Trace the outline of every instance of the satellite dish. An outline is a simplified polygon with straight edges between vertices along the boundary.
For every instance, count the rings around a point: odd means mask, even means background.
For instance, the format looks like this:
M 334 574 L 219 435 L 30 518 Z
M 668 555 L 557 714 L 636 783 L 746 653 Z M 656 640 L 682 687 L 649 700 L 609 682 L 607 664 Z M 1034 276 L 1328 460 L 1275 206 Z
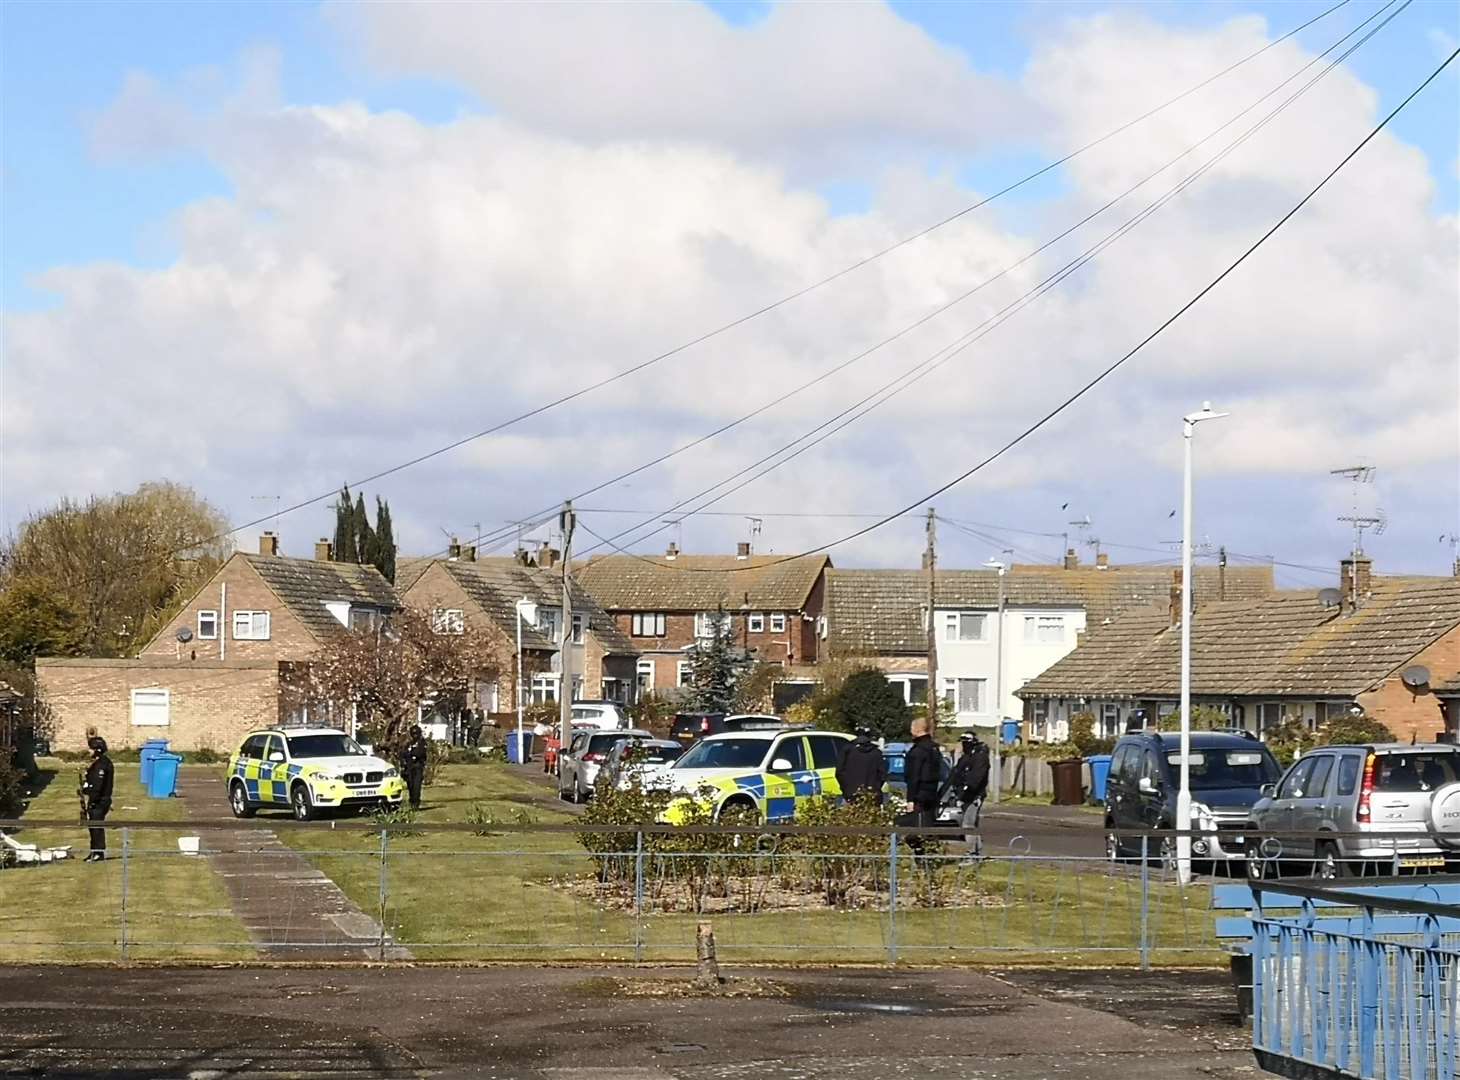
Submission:
M 1342 599 L 1342 594 L 1340 589 L 1330 587 L 1321 589 L 1317 594 L 1317 598 L 1320 605 L 1326 608 L 1338 607 L 1341 603 Z
M 188 627 L 182 627 L 177 630 L 176 635 L 178 642 L 185 644 L 191 640 L 193 636 L 193 632 Z
M 1413 691 L 1420 690 L 1429 685 L 1430 673 L 1428 668 L 1422 665 L 1414 665 L 1401 672 L 1401 680 L 1405 687 Z

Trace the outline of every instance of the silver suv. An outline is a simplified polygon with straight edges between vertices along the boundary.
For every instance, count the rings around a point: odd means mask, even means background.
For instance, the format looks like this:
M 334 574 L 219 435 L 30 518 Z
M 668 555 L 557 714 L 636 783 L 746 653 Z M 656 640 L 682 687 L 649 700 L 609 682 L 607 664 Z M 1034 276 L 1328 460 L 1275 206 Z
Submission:
M 1248 839 L 1248 874 L 1259 877 L 1276 859 L 1312 861 L 1319 877 L 1334 878 L 1363 873 L 1367 866 L 1377 873 L 1396 863 L 1400 869 L 1443 868 L 1450 849 L 1439 845 L 1433 835 L 1432 801 L 1439 790 L 1460 780 L 1460 747 L 1444 744 L 1389 744 L 1321 747 L 1299 757 L 1275 786 L 1269 786 L 1251 812 L 1254 829 L 1262 832 L 1335 833 L 1334 839 L 1281 839 L 1280 851 L 1256 838 Z M 1383 835 L 1415 833 L 1413 837 Z

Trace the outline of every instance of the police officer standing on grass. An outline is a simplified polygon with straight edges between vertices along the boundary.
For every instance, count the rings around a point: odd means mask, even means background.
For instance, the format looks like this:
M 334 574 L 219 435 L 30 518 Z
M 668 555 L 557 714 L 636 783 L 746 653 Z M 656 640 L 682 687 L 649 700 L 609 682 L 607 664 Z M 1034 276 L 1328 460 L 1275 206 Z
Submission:
M 87 744 L 92 753 L 92 759 L 83 776 L 81 793 L 85 801 L 85 815 L 88 821 L 103 821 L 111 808 L 114 780 L 114 766 L 107 754 L 107 744 L 100 736 L 94 735 L 88 739 Z M 92 826 L 90 830 L 90 852 L 84 861 L 91 862 L 103 861 L 106 856 L 106 835 L 104 827 Z
M 880 805 L 883 799 L 883 787 L 887 779 L 888 771 L 882 750 L 872 739 L 872 728 L 860 725 L 856 730 L 856 738 L 844 748 L 836 769 L 836 779 L 842 796 L 847 802 L 865 793 Z
M 981 809 L 987 790 L 990 772 L 989 748 L 970 731 L 961 736 L 962 752 L 950 775 L 945 791 L 951 793 L 958 800 L 961 810 L 961 823 L 964 829 L 964 839 L 970 846 L 969 857 L 976 859 L 981 857 L 981 836 L 978 830 Z
M 938 806 L 942 790 L 941 777 L 943 758 L 931 736 L 931 725 L 926 718 L 917 718 L 912 723 L 913 742 L 904 758 L 904 772 L 906 787 L 906 802 L 903 814 L 895 820 L 899 826 L 911 828 L 928 828 L 935 825 Z M 917 855 L 922 855 L 925 841 L 923 836 L 908 837 L 909 845 Z
M 429 754 L 429 748 L 420 725 L 413 725 L 411 729 L 411 739 L 401 753 L 400 758 L 401 770 L 408 789 L 411 810 L 419 810 L 424 777 Z

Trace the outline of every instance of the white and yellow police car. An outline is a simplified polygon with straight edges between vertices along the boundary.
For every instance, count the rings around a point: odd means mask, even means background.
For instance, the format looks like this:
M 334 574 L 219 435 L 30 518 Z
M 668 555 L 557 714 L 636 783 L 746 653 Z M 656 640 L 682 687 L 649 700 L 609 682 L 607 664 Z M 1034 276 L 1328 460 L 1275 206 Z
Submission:
M 324 809 L 392 808 L 400 805 L 407 789 L 395 765 L 369 754 L 341 730 L 322 727 L 274 727 L 249 733 L 229 760 L 225 777 L 231 810 L 236 817 L 245 818 L 266 807 L 290 807 L 298 820 L 308 820 Z
M 764 823 L 788 823 L 795 820 L 798 808 L 813 798 L 841 796 L 835 773 L 839 758 L 851 737 L 843 733 L 809 729 L 787 728 L 724 733 L 708 736 L 691 746 L 671 767 L 657 774 L 655 781 L 682 795 L 670 805 L 663 818 L 670 823 L 683 822 L 691 801 L 707 802 L 716 819 L 733 810 L 751 811 Z

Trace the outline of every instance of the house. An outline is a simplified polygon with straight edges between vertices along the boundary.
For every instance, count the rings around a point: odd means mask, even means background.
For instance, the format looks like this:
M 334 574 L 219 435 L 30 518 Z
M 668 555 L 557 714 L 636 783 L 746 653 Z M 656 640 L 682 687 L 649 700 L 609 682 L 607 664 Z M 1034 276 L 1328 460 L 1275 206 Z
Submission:
M 1198 607 L 1192 618 L 1192 689 L 1194 706 L 1211 706 L 1229 715 L 1232 723 L 1262 734 L 1286 720 L 1296 720 L 1313 727 L 1358 705 L 1404 740 L 1431 739 L 1444 730 L 1456 732 L 1455 702 L 1460 681 L 1460 578 L 1375 578 L 1367 557 L 1349 557 L 1341 565 L 1341 581 L 1352 583 L 1352 589 L 1277 593 L 1261 599 L 1212 603 Z M 1154 718 L 1174 711 L 1179 700 L 1180 636 L 1179 607 L 1170 612 L 1126 615 L 1091 631 L 1076 649 L 1020 690 L 1028 718 L 1047 717 L 1052 727 L 1061 731 L 1075 712 L 1092 712 L 1105 735 L 1122 731 L 1136 708 Z
M 405 559 L 398 564 L 396 586 L 405 604 L 429 610 L 446 632 L 467 625 L 477 626 L 499 641 L 508 656 L 516 650 L 517 603 L 525 598 L 536 606 L 536 622 L 522 626 L 523 669 L 528 701 L 556 701 L 560 699 L 562 633 L 560 628 L 562 577 L 557 551 L 546 547 L 530 556 L 478 558 L 473 547 L 453 545 L 453 555 L 446 559 Z M 571 583 L 573 700 L 608 700 L 630 705 L 636 699 L 635 678 L 639 649 L 581 585 Z M 478 703 L 485 713 L 503 715 L 515 712 L 516 676 L 515 665 L 482 690 Z
M 277 536 L 264 532 L 258 553 L 235 553 L 134 658 L 37 659 L 37 685 L 55 713 L 57 749 L 84 749 L 87 727 L 94 727 L 114 747 L 134 747 L 153 737 L 168 738 L 176 748 L 228 750 L 251 728 L 295 718 L 286 691 L 299 666 L 336 635 L 373 630 L 400 604 L 393 588 L 374 567 L 332 562 L 329 543 L 319 542 L 314 560 L 279 556 Z
M 825 576 L 831 560 L 823 554 L 793 558 L 752 554 L 748 543 L 741 543 L 735 556 L 685 555 L 672 543 L 662 556 L 612 555 L 591 558 L 573 571 L 577 580 L 638 649 L 637 682 L 639 692 L 661 692 L 681 686 L 686 681 L 689 655 L 698 642 L 713 638 L 720 618 L 727 624 L 732 641 L 763 661 L 784 665 L 815 662 L 820 655 L 825 626 L 822 616 Z
M 1014 692 L 1073 650 L 1088 625 L 1099 625 L 1128 612 L 1159 606 L 1163 618 L 1175 582 L 1170 567 L 1121 567 L 1102 558 L 1093 566 L 1081 567 L 1070 553 L 1063 567 L 1015 565 L 1001 577 L 997 570 L 939 569 L 934 576 L 934 616 L 939 692 L 961 726 L 994 726 L 997 717 L 1022 716 L 1023 704 Z M 926 701 L 929 574 L 924 570 L 835 569 L 827 573 L 828 646 L 833 657 L 863 659 L 884 671 L 911 703 Z M 1271 567 L 1214 567 L 1199 568 L 1195 576 L 1198 605 L 1224 598 L 1262 596 L 1274 589 Z M 1004 617 L 998 615 L 1002 592 Z M 1004 701 L 993 700 L 999 690 Z

